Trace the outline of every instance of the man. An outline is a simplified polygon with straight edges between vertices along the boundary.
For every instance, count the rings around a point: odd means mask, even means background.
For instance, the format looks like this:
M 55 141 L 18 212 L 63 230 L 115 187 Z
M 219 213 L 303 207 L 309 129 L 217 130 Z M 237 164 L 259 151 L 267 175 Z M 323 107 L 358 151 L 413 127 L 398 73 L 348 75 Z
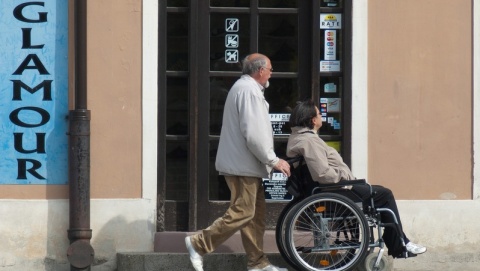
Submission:
M 207 228 L 195 235 L 186 237 L 185 241 L 193 267 L 198 271 L 203 270 L 202 256 L 213 251 L 236 232 L 240 230 L 243 245 L 248 259 L 247 268 L 251 271 L 286 271 L 287 269 L 271 265 L 263 251 L 263 240 L 265 229 L 265 212 L 266 206 L 262 178 L 267 177 L 273 168 L 288 176 L 290 175 L 290 166 L 286 161 L 277 157 L 273 149 L 273 133 L 268 113 L 269 106 L 264 97 L 263 90 L 269 86 L 269 79 L 273 70 L 270 60 L 265 55 L 254 53 L 246 57 L 243 62 L 243 74 L 232 87 L 227 96 L 223 116 L 223 120 L 216 160 L 216 168 L 225 178 L 231 193 L 230 206 L 224 215 L 216 220 Z

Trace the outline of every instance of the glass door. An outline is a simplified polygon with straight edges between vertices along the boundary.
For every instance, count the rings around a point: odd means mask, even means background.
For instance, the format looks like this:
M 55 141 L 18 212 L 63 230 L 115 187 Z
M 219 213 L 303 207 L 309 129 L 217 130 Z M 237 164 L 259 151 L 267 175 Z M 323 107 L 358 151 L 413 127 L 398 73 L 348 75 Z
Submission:
M 269 56 L 274 70 L 265 96 L 270 105 L 270 116 L 274 130 L 275 153 L 284 158 L 289 132 L 288 118 L 297 101 L 312 98 L 321 106 L 323 99 L 327 98 L 326 123 L 330 117 L 336 118 L 341 125 L 322 132 L 322 136 L 338 145 L 340 151 L 345 152 L 345 128 L 348 124 L 345 111 L 348 93 L 348 61 L 345 61 L 345 29 L 338 30 L 334 53 L 329 46 L 325 52 L 325 32 L 319 28 L 321 13 L 343 13 L 345 8 L 343 1 L 327 0 L 315 1 L 261 0 L 215 0 L 205 1 L 170 0 L 159 2 L 160 13 L 159 28 L 159 139 L 158 231 L 194 231 L 208 226 L 228 208 L 230 193 L 223 176 L 219 176 L 215 168 L 215 160 L 221 128 L 224 102 L 231 86 L 241 75 L 241 60 L 250 53 L 259 52 Z M 280 174 L 274 174 L 273 180 L 264 180 L 268 207 L 267 228 L 274 228 L 278 214 L 292 197 L 284 190 L 284 182 Z M 321 56 L 327 55 L 333 61 L 339 61 L 340 71 L 323 71 L 320 66 Z M 337 113 L 331 103 L 336 99 L 343 104 Z M 337 88 L 335 92 L 330 89 L 333 85 Z

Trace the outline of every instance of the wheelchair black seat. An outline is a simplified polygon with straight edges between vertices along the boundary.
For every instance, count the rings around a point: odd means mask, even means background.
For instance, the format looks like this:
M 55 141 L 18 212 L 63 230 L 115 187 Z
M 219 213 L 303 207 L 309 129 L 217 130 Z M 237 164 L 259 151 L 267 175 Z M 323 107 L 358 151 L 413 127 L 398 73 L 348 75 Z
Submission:
M 363 179 L 353 180 L 343 180 L 337 183 L 325 184 L 321 184 L 313 180 L 307 165 L 304 160 L 303 156 L 298 156 L 293 158 L 287 159 L 287 161 L 291 167 L 291 175 L 288 179 L 286 185 L 287 191 L 293 196 L 297 198 L 304 198 L 315 193 L 324 192 L 331 192 L 343 195 L 355 202 L 361 202 L 361 199 L 349 189 L 345 189 L 346 186 L 364 184 L 367 182 Z

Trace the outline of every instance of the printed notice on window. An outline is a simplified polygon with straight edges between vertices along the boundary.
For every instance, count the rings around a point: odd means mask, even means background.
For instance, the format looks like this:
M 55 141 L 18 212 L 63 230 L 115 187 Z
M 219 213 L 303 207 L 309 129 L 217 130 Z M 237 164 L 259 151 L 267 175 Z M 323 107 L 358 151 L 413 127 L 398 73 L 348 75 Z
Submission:
M 276 135 L 288 135 L 291 133 L 290 128 L 289 122 L 290 114 L 288 113 L 282 113 L 278 114 L 269 114 L 271 123 L 272 124 L 273 134 Z
M 286 189 L 286 184 L 288 177 L 287 177 L 282 173 L 273 173 L 272 175 L 272 179 L 263 179 L 263 183 L 265 191 L 265 199 L 267 200 L 284 201 L 288 201 L 292 199 L 293 197 Z

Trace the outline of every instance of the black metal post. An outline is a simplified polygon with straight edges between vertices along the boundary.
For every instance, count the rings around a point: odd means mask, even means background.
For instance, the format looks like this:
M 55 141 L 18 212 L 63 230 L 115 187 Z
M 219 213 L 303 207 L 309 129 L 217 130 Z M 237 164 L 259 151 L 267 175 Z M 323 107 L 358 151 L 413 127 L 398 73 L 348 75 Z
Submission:
M 71 271 L 84 270 L 89 270 L 94 258 L 94 250 L 90 243 L 92 232 L 90 228 L 90 118 L 91 120 L 90 112 L 87 108 L 87 90 L 86 86 L 87 82 L 87 53 L 87 0 L 74 0 L 74 26 L 75 48 L 75 71 L 73 72 L 75 76 L 75 108 L 69 112 L 69 222 L 68 237 L 70 241 L 70 245 L 67 251 L 67 256 L 71 266 Z

